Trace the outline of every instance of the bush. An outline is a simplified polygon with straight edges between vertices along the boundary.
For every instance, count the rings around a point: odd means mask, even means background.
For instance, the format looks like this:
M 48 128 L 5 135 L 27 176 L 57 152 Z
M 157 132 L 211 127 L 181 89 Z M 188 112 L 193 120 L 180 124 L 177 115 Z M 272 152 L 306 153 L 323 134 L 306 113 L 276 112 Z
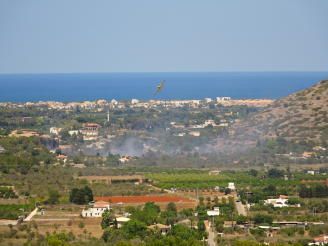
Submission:
M 311 226 L 309 230 L 309 234 L 311 237 L 315 237 L 320 235 L 324 233 L 325 230 L 324 229 L 322 226 Z
M 250 228 L 250 233 L 255 236 L 262 237 L 266 236 L 265 235 L 265 231 L 263 229 L 259 228 Z
M 74 188 L 71 190 L 69 198 L 70 202 L 77 204 L 86 204 L 92 201 L 93 201 L 93 193 L 91 189 L 87 186 L 84 186 L 86 187 L 80 189 L 76 188 Z
M 59 198 L 60 196 L 57 190 L 49 190 L 48 193 L 48 198 L 47 203 L 52 204 L 57 204 L 59 202 Z
M 79 222 L 79 223 L 78 227 L 82 229 L 83 227 L 84 229 L 85 225 L 83 221 Z
M 263 214 L 257 214 L 253 217 L 254 223 L 259 224 L 272 224 L 273 220 L 272 216 Z
M 273 168 L 269 170 L 268 173 L 268 177 L 271 178 L 280 178 L 284 176 L 284 172 L 285 171 L 281 170 L 275 168 Z

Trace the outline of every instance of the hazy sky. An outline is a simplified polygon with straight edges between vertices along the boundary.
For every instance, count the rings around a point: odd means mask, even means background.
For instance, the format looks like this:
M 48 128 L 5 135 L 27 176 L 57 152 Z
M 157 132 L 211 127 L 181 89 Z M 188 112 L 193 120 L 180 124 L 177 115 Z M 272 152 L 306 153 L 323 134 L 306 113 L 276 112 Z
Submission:
M 51 0 L 30 0 L 26 1 L 0 0 L 0 73 L 92 72 L 126 72 L 169 71 L 269 71 L 278 70 L 301 71 L 328 70 L 328 0 L 164 0 Z

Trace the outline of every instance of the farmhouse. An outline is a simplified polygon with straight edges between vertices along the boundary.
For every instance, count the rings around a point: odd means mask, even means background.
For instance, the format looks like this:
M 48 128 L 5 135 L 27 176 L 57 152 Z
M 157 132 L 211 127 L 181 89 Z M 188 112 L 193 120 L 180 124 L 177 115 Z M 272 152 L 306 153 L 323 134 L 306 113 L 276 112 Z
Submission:
M 219 207 L 214 207 L 213 210 L 208 210 L 207 213 L 208 216 L 219 216 L 220 214 L 220 212 Z
M 51 135 L 52 134 L 55 135 L 59 135 L 60 131 L 61 133 L 62 128 L 55 127 L 51 127 L 49 131 Z
M 228 184 L 228 188 L 232 191 L 235 191 L 236 190 L 235 185 L 233 182 L 229 182 Z
M 83 140 L 88 141 L 96 140 L 98 136 L 99 132 L 100 125 L 95 123 L 85 123 L 82 128 L 81 132 L 83 136 Z
M 315 175 L 315 171 L 313 170 L 309 170 L 308 169 L 307 174 L 314 175 Z
M 70 136 L 76 135 L 76 136 L 81 132 L 78 130 L 72 130 L 68 131 L 68 132 Z
M 148 229 L 155 231 L 159 231 L 162 235 L 166 235 L 171 229 L 171 226 L 162 224 L 156 224 L 148 226 Z
M 322 235 L 313 239 L 314 242 L 312 243 L 307 244 L 309 245 L 327 245 L 328 243 L 328 235 Z
M 104 212 L 105 211 L 110 209 L 110 206 L 108 202 L 101 201 L 97 201 L 92 207 L 87 209 L 83 209 L 81 214 L 83 218 L 84 217 L 101 217 Z
M 288 204 L 288 197 L 286 196 L 280 195 L 279 198 L 272 199 L 268 199 L 264 201 L 265 205 L 273 205 L 273 207 L 278 208 L 286 207 L 290 206 Z
M 121 163 L 125 163 L 130 161 L 134 158 L 130 156 L 121 156 L 123 157 L 119 158 L 119 162 Z

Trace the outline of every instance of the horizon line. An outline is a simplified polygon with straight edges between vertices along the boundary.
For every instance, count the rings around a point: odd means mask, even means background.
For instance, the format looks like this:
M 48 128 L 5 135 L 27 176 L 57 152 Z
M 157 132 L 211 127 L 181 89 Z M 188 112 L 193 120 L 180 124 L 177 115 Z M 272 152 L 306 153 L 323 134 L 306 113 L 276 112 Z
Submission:
M 3 75 L 58 75 L 83 74 L 136 74 L 149 73 L 147 74 L 156 73 L 324 73 L 328 72 L 328 69 L 327 71 L 321 70 L 302 70 L 304 71 L 296 70 L 274 70 L 258 71 L 254 70 L 246 71 L 241 70 L 239 71 L 235 70 L 237 71 L 153 71 L 149 72 L 145 71 L 138 71 L 116 72 L 110 72 L 112 71 L 104 72 L 51 72 L 20 72 L 16 73 L 4 72 L 0 72 L 0 76 Z

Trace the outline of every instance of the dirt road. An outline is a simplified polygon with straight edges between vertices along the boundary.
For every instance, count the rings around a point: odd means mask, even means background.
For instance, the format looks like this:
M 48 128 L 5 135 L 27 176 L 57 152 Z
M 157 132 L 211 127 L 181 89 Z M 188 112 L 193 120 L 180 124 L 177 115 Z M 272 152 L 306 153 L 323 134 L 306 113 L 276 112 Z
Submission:
M 247 212 L 245 206 L 242 204 L 243 203 L 235 199 L 235 204 L 237 211 L 239 215 L 247 216 Z
M 38 208 L 35 208 L 24 220 L 24 222 L 31 221 L 31 219 L 32 219 L 35 214 L 36 216 L 36 214 L 38 210 Z
M 212 228 L 211 229 L 210 223 L 207 219 L 206 221 L 204 221 L 207 233 L 208 233 L 208 238 L 207 242 L 208 246 L 216 246 L 215 233 Z

